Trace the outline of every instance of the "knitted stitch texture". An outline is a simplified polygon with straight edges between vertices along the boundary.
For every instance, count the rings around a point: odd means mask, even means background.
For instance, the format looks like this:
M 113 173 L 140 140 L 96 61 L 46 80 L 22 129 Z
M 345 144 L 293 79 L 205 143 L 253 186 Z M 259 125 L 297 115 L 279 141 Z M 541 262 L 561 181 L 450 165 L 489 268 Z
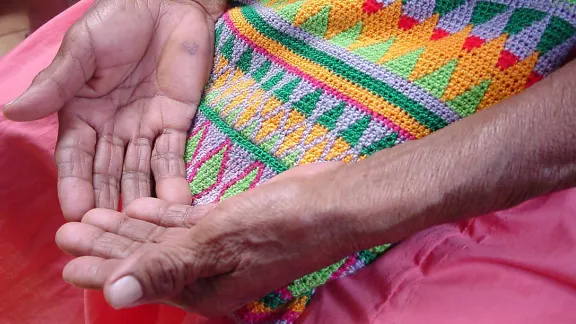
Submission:
M 515 94 L 532 85 L 562 65 L 576 44 L 576 12 L 574 0 L 500 0 L 496 1 L 458 0 L 269 0 L 238 5 L 217 22 L 215 65 L 188 139 L 186 150 L 187 176 L 195 205 L 216 202 L 254 187 L 290 168 L 307 163 L 330 161 L 356 162 L 376 152 L 411 140 L 418 139 Z M 293 323 L 303 311 L 315 289 L 330 280 L 350 274 L 370 263 L 389 247 L 382 246 L 357 253 L 331 266 L 300 279 L 237 311 L 234 318 L 241 323 Z

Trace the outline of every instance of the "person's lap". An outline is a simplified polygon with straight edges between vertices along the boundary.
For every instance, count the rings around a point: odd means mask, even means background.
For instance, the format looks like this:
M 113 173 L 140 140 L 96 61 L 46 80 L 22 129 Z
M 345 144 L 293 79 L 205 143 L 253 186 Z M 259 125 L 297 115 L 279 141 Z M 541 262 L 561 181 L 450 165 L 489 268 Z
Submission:
M 332 282 L 320 289 L 302 319 L 303 323 L 334 322 L 419 323 L 426 321 L 448 323 L 518 323 L 541 322 L 572 323 L 576 318 L 570 310 L 576 306 L 576 220 L 573 216 L 576 205 L 576 189 L 531 201 L 515 209 L 482 217 L 456 225 L 444 225 L 425 231 L 398 245 L 372 265 L 352 276 Z M 60 323 L 85 321 L 91 323 L 194 323 L 196 318 L 163 306 L 143 308 L 122 312 L 114 312 L 106 306 L 99 293 L 83 293 L 66 285 L 60 278 L 60 270 L 67 258 L 58 251 L 53 241 L 55 231 L 64 221 L 57 203 L 56 188 L 56 171 L 51 157 L 56 137 L 57 123 L 53 117 L 35 123 L 15 124 L 0 117 L 0 257 L 3 266 L 0 272 L 0 299 L 13 301 L 0 305 L 0 312 L 9 322 L 26 323 Z M 90 4 L 86 0 L 50 22 L 14 51 L 0 61 L 0 104 L 11 100 L 24 90 L 38 71 L 49 63 L 56 51 L 65 30 Z

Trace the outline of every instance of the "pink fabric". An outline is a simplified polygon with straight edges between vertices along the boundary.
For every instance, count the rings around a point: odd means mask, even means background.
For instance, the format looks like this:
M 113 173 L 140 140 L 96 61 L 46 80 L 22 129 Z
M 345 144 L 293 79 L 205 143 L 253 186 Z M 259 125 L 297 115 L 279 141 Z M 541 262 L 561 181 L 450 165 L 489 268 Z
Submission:
M 576 189 L 529 201 L 515 209 L 485 216 L 458 224 L 443 225 L 421 233 L 402 243 L 372 265 L 353 276 L 336 281 L 319 290 L 302 320 L 305 323 L 576 323 L 576 208 Z M 68 286 L 60 278 L 60 272 L 68 257 L 59 252 L 54 243 L 54 233 L 64 221 L 59 209 L 56 192 L 56 170 L 51 160 L 58 126 L 54 116 L 34 123 L 19 124 L 10 122 L 0 117 L 0 265 L 0 323 L 32 323 L 55 324 L 79 323 L 102 324 L 130 323 L 149 324 L 193 324 L 200 320 L 195 316 L 163 306 L 151 306 L 117 313 L 106 306 L 100 293 L 86 293 Z M 89 5 L 91 1 L 83 1 L 47 24 L 15 50 L 0 60 L 0 104 L 13 99 L 29 85 L 35 74 L 48 64 L 56 52 L 65 30 Z

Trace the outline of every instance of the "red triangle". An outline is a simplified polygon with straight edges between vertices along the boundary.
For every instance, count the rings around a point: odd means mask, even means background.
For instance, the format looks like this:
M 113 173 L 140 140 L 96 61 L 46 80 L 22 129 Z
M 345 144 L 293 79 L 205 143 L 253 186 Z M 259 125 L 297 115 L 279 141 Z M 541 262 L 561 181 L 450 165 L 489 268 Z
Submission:
M 381 3 L 376 2 L 376 0 L 366 0 L 363 6 L 363 10 L 368 13 L 372 13 L 371 14 L 375 13 L 383 8 L 383 4 Z
M 525 87 L 526 88 L 528 88 L 538 82 L 543 79 L 543 76 L 539 75 L 537 72 L 533 71 L 528 77 Z
M 478 48 L 482 46 L 485 42 L 485 40 L 477 36 L 469 36 L 465 41 L 463 45 L 463 49 L 465 49 L 469 51 L 473 50 L 474 48 Z
M 518 57 L 509 51 L 507 50 L 503 50 L 498 60 L 497 65 L 501 70 L 504 70 L 514 65 L 519 62 L 519 57 Z
M 404 30 L 408 30 L 415 26 L 418 22 L 419 21 L 411 17 L 404 15 L 402 16 L 401 16 L 399 20 L 398 25 L 399 28 Z
M 430 39 L 431 40 L 439 40 L 451 34 L 448 33 L 448 32 L 442 29 L 438 28 L 439 29 L 435 29 L 433 34 Z

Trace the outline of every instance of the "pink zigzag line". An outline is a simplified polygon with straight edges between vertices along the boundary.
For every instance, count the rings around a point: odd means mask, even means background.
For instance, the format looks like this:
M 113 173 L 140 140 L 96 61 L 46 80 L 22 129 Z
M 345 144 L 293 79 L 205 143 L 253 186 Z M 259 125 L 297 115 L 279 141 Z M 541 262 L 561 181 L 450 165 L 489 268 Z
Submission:
M 188 178 L 188 182 L 191 182 L 191 179 L 195 176 L 197 171 L 199 170 L 201 165 L 208 161 L 211 157 L 219 152 L 223 149 L 225 150 L 220 167 L 216 182 L 206 189 L 200 193 L 193 197 L 193 199 L 200 199 L 208 192 L 218 185 L 222 180 L 224 172 L 224 167 L 228 161 L 230 148 L 232 145 L 230 139 L 227 138 L 223 143 L 216 148 L 212 150 L 204 157 L 194 166 L 194 172 L 190 174 L 190 177 Z
M 202 131 L 203 133 L 192 156 L 190 160 L 186 163 L 186 169 L 192 167 L 192 163 L 197 155 L 200 147 L 201 147 L 207 135 L 210 122 L 206 121 L 202 123 L 197 131 L 191 134 L 190 135 L 187 140 L 189 140 L 194 136 L 200 132 Z
M 259 181 L 263 173 L 264 165 L 262 162 L 257 161 L 257 162 L 252 163 L 248 168 L 233 180 L 231 181 L 223 187 L 217 199 L 219 200 L 224 194 L 227 190 L 243 178 L 245 177 L 256 168 L 258 168 L 258 171 L 255 178 L 250 185 L 249 188 L 250 189 L 254 188 L 255 186 Z
M 265 49 L 257 45 L 246 36 L 241 33 L 231 20 L 231 19 L 228 13 L 225 17 L 225 21 L 231 30 L 232 29 L 236 35 L 250 46 L 257 52 L 267 57 L 272 61 L 283 67 L 290 72 L 297 75 L 311 83 L 316 87 L 322 89 L 340 100 L 346 101 L 349 104 L 356 107 L 365 113 L 370 115 L 395 131 L 399 132 L 400 136 L 410 140 L 417 138 L 406 130 L 395 124 L 389 119 L 371 110 L 366 106 L 331 87 L 318 80 L 295 67 L 290 65 L 281 59 L 275 56 Z

